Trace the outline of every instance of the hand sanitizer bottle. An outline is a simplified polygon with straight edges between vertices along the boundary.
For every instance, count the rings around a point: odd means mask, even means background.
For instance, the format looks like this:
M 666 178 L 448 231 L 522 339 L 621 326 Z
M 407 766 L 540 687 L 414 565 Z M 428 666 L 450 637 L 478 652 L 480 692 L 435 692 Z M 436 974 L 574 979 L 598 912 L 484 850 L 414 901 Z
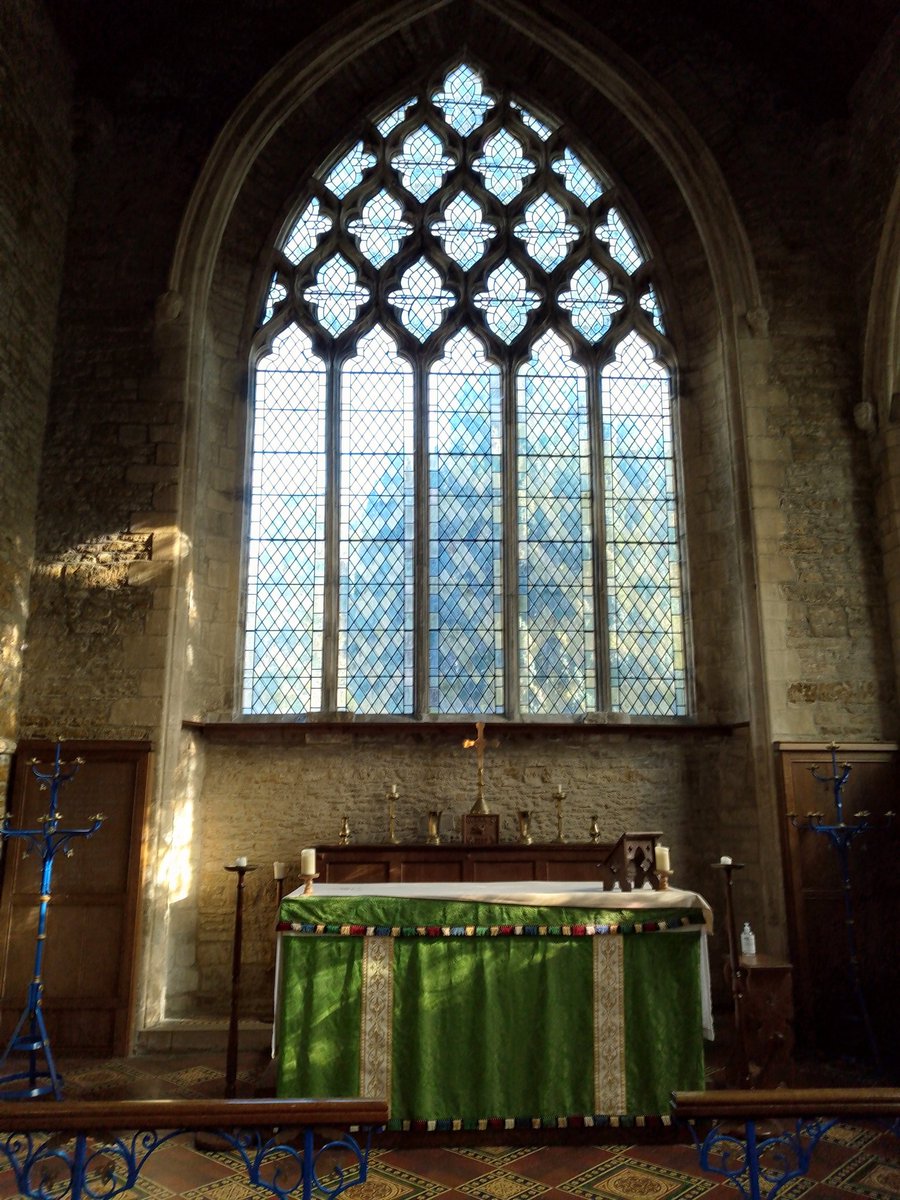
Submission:
M 756 941 L 755 936 L 751 929 L 749 922 L 745 922 L 740 937 L 741 953 L 745 955 L 755 955 L 756 951 Z

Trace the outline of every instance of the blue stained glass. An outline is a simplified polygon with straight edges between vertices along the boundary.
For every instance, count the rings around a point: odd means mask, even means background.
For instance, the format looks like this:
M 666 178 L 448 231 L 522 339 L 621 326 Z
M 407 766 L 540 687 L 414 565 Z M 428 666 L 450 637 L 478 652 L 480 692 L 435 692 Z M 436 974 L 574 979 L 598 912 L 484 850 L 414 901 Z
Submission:
M 331 229 L 332 221 L 328 216 L 321 214 L 318 198 L 312 198 L 290 231 L 282 249 L 289 261 L 296 265 L 303 261 L 315 248 L 320 237 Z
M 493 712 L 502 709 L 502 652 L 501 471 L 502 437 L 499 369 L 487 362 L 481 342 L 466 330 L 448 342 L 443 358 L 433 367 L 429 378 L 430 540 L 430 702 L 437 712 L 473 711 L 459 706 L 464 700 L 478 711 Z
M 484 312 L 488 327 L 508 345 L 524 330 L 529 312 L 539 305 L 540 299 L 537 293 L 528 289 L 526 278 L 510 260 L 505 260 L 490 273 L 486 280 L 487 288 L 474 296 L 474 304 Z
M 608 244 L 611 257 L 621 265 L 628 273 L 632 273 L 643 263 L 644 259 L 633 235 L 615 208 L 610 208 L 606 222 L 597 228 L 597 237 Z
M 525 220 L 515 226 L 515 233 L 526 245 L 531 255 L 545 270 L 550 271 L 564 259 L 571 245 L 579 236 L 578 227 L 567 220 L 566 211 L 551 196 L 543 195 L 531 203 L 525 212 Z
M 533 174 L 537 164 L 524 156 L 523 148 L 518 139 L 506 129 L 501 129 L 486 141 L 483 155 L 474 161 L 473 167 L 482 174 L 486 187 L 505 205 L 521 193 L 524 180 Z
M 349 223 L 348 230 L 355 239 L 361 251 L 375 267 L 379 267 L 396 254 L 402 242 L 411 231 L 411 225 L 402 219 L 402 208 L 400 202 L 386 192 L 382 192 L 367 202 L 362 211 L 361 217 Z
M 622 307 L 622 299 L 610 293 L 608 276 L 592 262 L 584 262 L 572 277 L 570 289 L 559 294 L 559 303 L 562 308 L 569 311 L 573 325 L 591 342 L 598 341 L 610 327 L 612 316 Z
M 316 276 L 317 284 L 304 290 L 304 298 L 315 308 L 318 321 L 335 337 L 350 327 L 355 319 L 358 311 L 369 298 L 370 292 L 367 287 L 359 285 L 355 270 L 342 255 L 337 255 L 322 266 Z
M 388 301 L 401 312 L 402 322 L 421 342 L 440 326 L 445 311 L 453 306 L 455 299 L 453 293 L 442 287 L 442 278 L 436 269 L 425 260 L 419 260 L 404 272 L 401 278 L 401 287 L 388 294 Z
M 601 196 L 610 185 L 603 177 L 588 170 L 580 159 L 571 149 L 567 149 L 561 157 L 553 161 L 552 167 L 563 179 L 568 190 L 584 204 L 589 205 Z
M 412 705 L 413 553 L 413 492 L 412 371 L 398 356 L 393 340 L 379 327 L 359 341 L 356 356 L 345 365 L 341 383 L 341 441 L 339 630 L 338 645 L 338 707 L 352 712 L 409 713 Z
M 556 333 L 548 333 L 535 344 L 530 362 L 520 369 L 517 383 L 519 428 L 527 431 L 520 445 L 518 473 L 519 506 L 520 700 L 524 713 L 539 714 L 580 712 L 596 703 L 596 676 L 593 647 L 592 539 L 589 508 L 582 501 L 591 492 L 586 385 L 584 371 L 572 361 L 570 349 Z
M 485 114 L 492 106 L 493 100 L 483 92 L 482 81 L 478 74 L 466 65 L 462 64 L 448 75 L 444 82 L 443 89 L 432 96 L 434 104 L 442 109 L 447 123 L 463 136 L 468 135 L 482 123 Z
M 403 143 L 402 152 L 393 158 L 394 169 L 401 175 L 404 187 L 422 203 L 442 186 L 445 174 L 454 166 L 454 160 L 443 153 L 444 147 L 439 137 L 429 127 L 423 126 L 410 134 Z
M 344 156 L 328 174 L 324 180 L 325 184 L 334 195 L 342 199 L 363 180 L 364 172 L 375 166 L 376 160 L 374 155 L 364 150 L 361 140 Z
M 467 271 L 481 259 L 489 241 L 497 232 L 497 225 L 482 220 L 482 209 L 468 193 L 461 193 L 446 206 L 442 220 L 431 224 L 432 231 L 441 241 L 446 254 Z

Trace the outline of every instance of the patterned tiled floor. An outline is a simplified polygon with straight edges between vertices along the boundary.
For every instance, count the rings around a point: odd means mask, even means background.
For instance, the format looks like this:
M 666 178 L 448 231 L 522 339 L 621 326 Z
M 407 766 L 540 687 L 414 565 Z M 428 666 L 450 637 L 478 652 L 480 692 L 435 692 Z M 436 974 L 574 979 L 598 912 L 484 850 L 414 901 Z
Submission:
M 373 1147 L 367 1183 L 348 1193 L 348 1200 L 707 1200 L 736 1200 L 734 1186 L 700 1170 L 695 1149 L 686 1143 L 590 1144 L 582 1138 L 559 1144 L 496 1146 L 486 1144 L 426 1146 L 407 1144 L 397 1135 Z M 792 1183 L 782 1194 L 790 1200 L 844 1200 L 900 1200 L 900 1145 L 895 1135 L 859 1124 L 839 1126 L 830 1131 L 816 1150 L 807 1176 Z M 68 1099 L 102 1099 L 221 1097 L 224 1091 L 220 1055 L 154 1055 L 101 1062 L 95 1060 L 61 1063 Z M 246 1200 L 272 1193 L 250 1186 L 236 1154 L 223 1149 L 201 1150 L 187 1134 L 155 1152 L 145 1164 L 136 1187 L 125 1195 L 136 1200 Z M 265 1065 L 257 1054 L 244 1054 L 239 1065 L 239 1094 L 253 1095 Z M 13 1173 L 0 1153 L 0 1200 L 19 1195 Z M 97 1194 L 104 1194 L 97 1173 Z

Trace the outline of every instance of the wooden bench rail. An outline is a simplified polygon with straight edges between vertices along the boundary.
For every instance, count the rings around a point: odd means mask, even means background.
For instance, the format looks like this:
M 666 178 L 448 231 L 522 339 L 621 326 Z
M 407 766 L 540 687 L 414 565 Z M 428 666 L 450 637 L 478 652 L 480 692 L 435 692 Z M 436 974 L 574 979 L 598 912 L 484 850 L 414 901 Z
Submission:
M 390 1109 L 385 1101 L 341 1097 L 335 1098 L 187 1100 L 62 1101 L 58 1102 L 32 1101 L 0 1103 L 0 1132 L 83 1131 L 97 1133 L 139 1129 L 171 1130 L 176 1129 L 205 1130 L 223 1128 L 377 1126 L 387 1123 Z
M 712 1120 L 740 1118 L 747 1120 L 784 1117 L 843 1117 L 852 1118 L 879 1117 L 900 1118 L 900 1088 L 874 1088 L 824 1088 L 749 1090 L 742 1089 L 674 1092 L 672 1096 L 672 1111 L 674 1117 L 690 1120 Z

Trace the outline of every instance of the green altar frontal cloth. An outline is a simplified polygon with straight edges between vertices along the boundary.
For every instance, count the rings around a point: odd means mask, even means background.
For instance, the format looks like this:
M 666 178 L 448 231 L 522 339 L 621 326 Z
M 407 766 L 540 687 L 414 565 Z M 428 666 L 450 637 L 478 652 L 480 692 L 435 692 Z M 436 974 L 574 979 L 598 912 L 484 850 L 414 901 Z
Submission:
M 282 903 L 280 982 L 278 1002 L 278 1096 L 359 1095 L 389 1100 L 392 1128 L 477 1129 L 620 1123 L 651 1118 L 667 1121 L 670 1091 L 703 1087 L 702 994 L 700 960 L 703 913 L 700 908 L 594 908 L 542 906 L 386 896 L 311 896 L 291 896 Z

